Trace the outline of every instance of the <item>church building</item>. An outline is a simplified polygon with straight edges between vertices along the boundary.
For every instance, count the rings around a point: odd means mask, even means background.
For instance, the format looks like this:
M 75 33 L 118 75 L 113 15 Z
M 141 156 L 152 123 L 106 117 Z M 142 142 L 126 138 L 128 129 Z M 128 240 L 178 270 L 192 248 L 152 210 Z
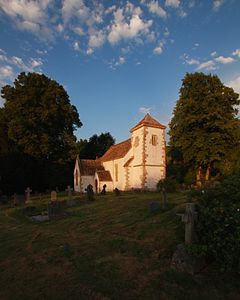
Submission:
M 134 189 L 156 190 L 156 185 L 160 179 L 166 178 L 166 160 L 165 137 L 165 126 L 161 124 L 151 116 L 148 113 L 137 125 L 130 130 L 131 136 L 129 139 L 110 147 L 103 156 L 94 160 L 82 159 L 77 157 L 74 170 L 74 190 L 77 192 L 84 192 L 86 188 L 90 183 L 93 187 L 94 191 L 98 193 L 102 190 L 104 183 L 107 186 L 106 191 L 112 191 L 116 188 L 123 191 Z

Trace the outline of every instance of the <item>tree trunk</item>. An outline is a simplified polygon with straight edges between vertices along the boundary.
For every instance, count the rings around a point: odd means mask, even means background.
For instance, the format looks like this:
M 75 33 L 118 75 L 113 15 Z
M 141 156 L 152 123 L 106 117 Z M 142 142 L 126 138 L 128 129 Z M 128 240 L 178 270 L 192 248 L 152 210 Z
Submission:
M 207 168 L 205 176 L 205 181 L 208 181 L 210 177 L 210 163 L 209 165 L 208 163 Z
M 202 172 L 202 167 L 200 166 L 197 171 L 196 178 L 196 182 L 197 186 L 201 186 L 201 182 Z

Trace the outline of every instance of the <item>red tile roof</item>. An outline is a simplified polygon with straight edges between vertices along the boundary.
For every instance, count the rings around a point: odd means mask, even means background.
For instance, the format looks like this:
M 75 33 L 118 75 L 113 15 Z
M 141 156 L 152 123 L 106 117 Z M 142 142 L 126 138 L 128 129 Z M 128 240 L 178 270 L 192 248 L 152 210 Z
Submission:
M 163 125 L 156 120 L 148 114 L 146 114 L 144 118 L 134 127 L 129 131 L 132 132 L 144 126 L 152 127 L 157 128 L 165 129 L 167 127 Z
M 99 181 L 104 181 L 102 182 L 107 181 L 105 182 L 109 181 L 112 181 L 112 179 L 111 175 L 109 171 L 101 170 L 99 171 L 97 171 L 97 176 L 98 174 Z
M 107 151 L 99 160 L 102 162 L 104 162 L 118 159 L 124 157 L 130 149 L 131 147 L 131 139 L 129 139 L 127 140 L 122 142 L 118 144 L 111 146 Z
M 94 176 L 96 171 L 100 170 L 104 170 L 104 167 L 102 166 L 100 161 L 98 160 L 79 159 L 78 159 L 79 166 L 80 170 L 80 174 L 84 176 Z

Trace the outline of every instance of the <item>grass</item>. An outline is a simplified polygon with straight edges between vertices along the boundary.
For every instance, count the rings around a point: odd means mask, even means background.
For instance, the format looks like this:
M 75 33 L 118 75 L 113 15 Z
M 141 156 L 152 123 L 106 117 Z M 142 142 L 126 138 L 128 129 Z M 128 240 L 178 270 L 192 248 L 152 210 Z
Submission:
M 161 210 L 155 214 L 150 214 L 149 205 L 152 201 L 161 201 L 160 194 L 154 193 L 127 193 L 117 197 L 111 194 L 96 197 L 96 201 L 87 204 L 83 198 L 76 198 L 76 206 L 67 208 L 68 215 L 66 218 L 39 223 L 31 221 L 23 214 L 23 207 L 14 207 L 2 206 L 0 212 L 0 300 L 17 299 L 94 299 L 215 299 L 240 299 L 239 275 L 233 274 L 219 274 L 213 268 L 209 268 L 201 273 L 193 276 L 177 272 L 171 268 L 171 258 L 177 244 L 183 241 L 183 225 L 175 213 L 183 209 L 186 199 L 184 193 L 168 194 L 169 207 L 166 211 Z M 33 204 L 41 211 L 46 204 L 48 199 L 33 199 Z

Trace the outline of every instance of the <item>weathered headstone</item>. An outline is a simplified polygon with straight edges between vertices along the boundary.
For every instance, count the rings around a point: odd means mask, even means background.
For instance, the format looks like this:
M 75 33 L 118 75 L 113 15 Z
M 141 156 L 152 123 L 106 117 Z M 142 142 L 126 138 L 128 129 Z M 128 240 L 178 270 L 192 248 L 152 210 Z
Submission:
M 186 209 L 185 213 L 182 216 L 182 222 L 185 223 L 185 243 L 187 244 L 191 244 L 193 243 L 195 238 L 196 238 L 195 233 L 194 226 L 197 219 L 196 205 L 193 203 L 190 203 L 186 204 Z
M 101 192 L 101 194 L 105 195 L 106 193 L 106 189 L 107 185 L 105 184 L 104 183 L 103 188 Z
M 50 219 L 58 218 L 64 216 L 64 207 L 65 203 L 62 201 L 52 201 L 48 203 L 48 208 L 47 206 L 49 220 Z
M 28 186 L 27 189 L 25 191 L 26 203 L 31 203 L 31 197 L 30 196 L 32 191 Z
M 71 186 L 68 185 L 67 189 L 66 189 L 68 197 L 67 200 L 67 205 L 70 206 L 74 206 L 76 204 L 74 200 L 73 199 L 72 194 L 73 188 L 72 190 Z
M 87 202 L 88 201 L 93 201 L 94 199 L 94 195 L 93 186 L 90 184 L 89 184 L 86 189 Z
M 51 201 L 57 201 L 57 193 L 54 189 L 52 192 L 51 190 Z

